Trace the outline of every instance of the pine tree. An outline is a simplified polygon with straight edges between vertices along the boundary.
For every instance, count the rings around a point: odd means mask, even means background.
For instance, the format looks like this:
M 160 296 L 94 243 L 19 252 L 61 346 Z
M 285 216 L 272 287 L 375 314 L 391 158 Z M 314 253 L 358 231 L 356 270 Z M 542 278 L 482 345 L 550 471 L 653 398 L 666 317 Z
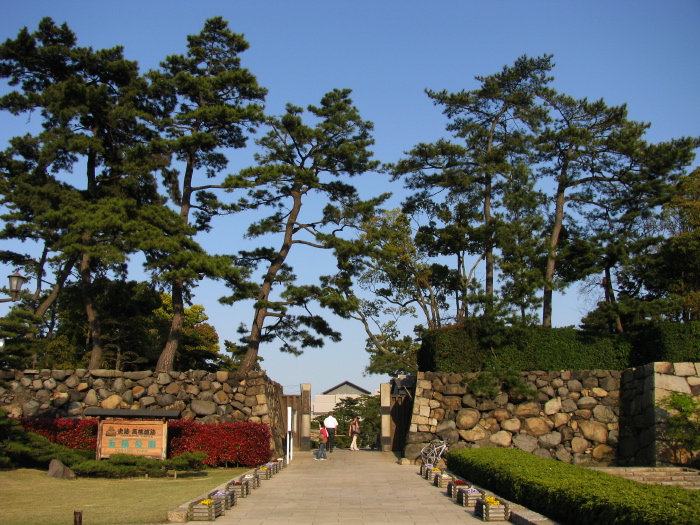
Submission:
M 407 201 L 407 211 L 424 209 L 432 220 L 439 220 L 447 225 L 444 230 L 436 230 L 436 244 L 444 244 L 440 238 L 448 227 L 463 233 L 464 238 L 455 248 L 481 256 L 485 262 L 484 315 L 494 315 L 496 254 L 499 242 L 496 236 L 498 222 L 496 213 L 502 205 L 501 200 L 506 187 L 521 163 L 529 163 L 534 153 L 533 147 L 534 135 L 547 120 L 547 113 L 538 101 L 551 78 L 546 76 L 553 66 L 550 55 L 536 58 L 520 57 L 512 66 L 505 66 L 501 72 L 485 77 L 475 77 L 481 84 L 478 89 L 455 93 L 426 91 L 435 104 L 444 106 L 443 113 L 450 119 L 446 129 L 454 134 L 454 143 L 441 140 L 433 144 L 421 144 L 409 152 L 407 158 L 390 167 L 395 178 L 408 175 L 406 186 L 419 192 Z M 438 193 L 446 195 L 441 203 L 431 202 Z
M 256 156 L 257 165 L 227 178 L 226 185 L 232 189 L 247 189 L 248 197 L 240 201 L 241 208 L 273 208 L 272 214 L 252 224 L 246 235 L 251 238 L 273 235 L 280 239 L 277 248 L 265 247 L 240 252 L 238 263 L 253 269 L 261 267 L 263 275 L 258 285 L 252 282 L 246 287 L 236 286 L 233 295 L 221 300 L 229 303 L 247 299 L 255 299 L 253 322 L 244 340 L 247 349 L 239 370 L 241 375 L 256 366 L 261 344 L 278 338 L 282 340 L 281 351 L 298 354 L 304 347 L 322 347 L 324 336 L 336 341 L 341 337 L 322 316 L 310 312 L 310 306 L 313 300 L 345 317 L 352 305 L 343 300 L 342 289 L 347 289 L 349 271 L 340 272 L 341 277 L 323 279 L 320 285 L 299 285 L 288 262 L 291 250 L 298 246 L 338 250 L 349 242 L 341 236 L 342 231 L 372 214 L 382 198 L 361 202 L 354 187 L 339 179 L 363 174 L 377 167 L 368 148 L 373 144 L 371 123 L 361 119 L 359 111 L 353 106 L 349 90 L 333 90 L 322 98 L 319 106 L 308 106 L 308 111 L 315 124 L 304 124 L 302 108 L 288 104 L 284 116 L 268 118 L 267 124 L 272 130 L 256 142 L 264 150 Z M 301 220 L 302 205 L 315 193 L 326 203 L 319 217 L 310 221 Z M 277 321 L 265 330 L 265 322 L 272 317 Z M 304 313 L 295 315 L 288 311 L 296 306 Z M 284 287 L 277 297 L 272 297 L 275 287 Z
M 589 102 L 585 99 L 579 100 L 550 91 L 546 97 L 553 114 L 551 125 L 540 137 L 542 167 L 541 174 L 553 183 L 554 190 L 550 198 L 553 209 L 551 216 L 544 284 L 542 327 L 550 327 L 552 319 L 552 293 L 558 287 L 569 283 L 563 282 L 557 283 L 557 262 L 560 257 L 559 244 L 568 219 L 570 230 L 578 229 L 577 221 L 583 221 L 582 229 L 594 231 L 596 222 L 603 225 L 599 229 L 602 233 L 597 239 L 608 246 L 608 269 L 612 268 L 619 256 L 612 256 L 615 250 L 619 254 L 625 242 L 624 232 L 629 232 L 634 218 L 648 216 L 669 197 L 672 181 L 692 159 L 692 149 L 698 145 L 694 139 L 686 139 L 653 145 L 648 144 L 642 139 L 649 125 L 628 120 L 626 106 L 608 107 L 603 100 Z M 606 285 L 609 299 L 612 280 L 608 275 Z M 612 239 L 609 234 L 614 231 L 623 236 Z M 585 276 L 586 268 L 578 277 Z M 589 240 L 596 242 L 595 238 L 589 236 Z M 605 251 L 598 246 L 598 253 Z
M 222 188 L 221 183 L 209 182 L 195 185 L 195 175 L 202 173 L 211 180 L 227 167 L 227 159 L 221 151 L 226 148 L 243 148 L 246 144 L 246 133 L 251 132 L 263 120 L 262 105 L 267 90 L 258 86 L 256 79 L 247 69 L 241 67 L 239 54 L 249 47 L 243 36 L 230 31 L 221 16 L 207 20 L 200 34 L 188 36 L 187 54 L 169 56 L 161 65 L 161 70 L 150 72 L 151 90 L 164 116 L 161 121 L 165 150 L 184 166 L 182 170 L 167 168 L 163 170 L 165 184 L 172 202 L 178 207 L 183 230 L 176 236 L 177 242 L 165 243 L 154 238 L 154 245 L 146 248 L 147 266 L 162 281 L 170 283 L 173 314 L 170 333 L 157 364 L 158 371 L 171 371 L 173 367 L 185 320 L 185 303 L 195 282 L 205 277 L 220 278 L 227 276 L 231 283 L 239 276 L 229 258 L 209 255 L 194 240 L 195 232 L 208 231 L 212 216 L 231 212 L 233 208 L 219 201 L 213 190 Z
M 35 138 L 34 152 L 28 156 L 36 159 L 34 170 L 39 176 L 66 176 L 84 161 L 84 185 L 72 184 L 77 191 L 63 193 L 55 209 L 64 225 L 61 236 L 50 249 L 60 251 L 64 262 L 75 262 L 79 273 L 86 315 L 89 323 L 92 352 L 89 368 L 98 368 L 103 348 L 102 331 L 92 288 L 93 276 L 111 270 L 121 271 L 130 251 L 135 249 L 133 236 L 141 226 L 139 213 L 142 206 L 159 201 L 152 172 L 158 161 L 148 146 L 153 134 L 144 78 L 139 76 L 137 63 L 124 59 L 121 47 L 95 51 L 91 48 L 78 47 L 75 35 L 65 24 L 58 26 L 49 18 L 44 18 L 34 34 L 23 28 L 15 40 L 8 40 L 0 46 L 0 77 L 9 79 L 11 85 L 21 87 L 21 91 L 12 91 L 0 98 L 0 107 L 15 114 L 37 111 L 41 114 L 43 131 Z M 43 270 L 37 265 L 37 282 Z

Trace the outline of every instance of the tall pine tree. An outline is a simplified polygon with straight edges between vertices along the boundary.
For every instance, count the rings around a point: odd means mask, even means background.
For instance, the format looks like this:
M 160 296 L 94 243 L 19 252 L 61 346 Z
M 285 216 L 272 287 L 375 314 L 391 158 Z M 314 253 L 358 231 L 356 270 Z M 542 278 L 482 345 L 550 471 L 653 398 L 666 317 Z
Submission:
M 190 231 L 180 233 L 176 242 L 157 242 L 151 247 L 146 247 L 147 266 L 159 280 L 170 283 L 173 314 L 170 333 L 157 364 L 158 371 L 172 371 L 185 319 L 185 303 L 194 284 L 203 277 L 219 278 L 227 276 L 232 282 L 237 274 L 228 258 L 209 255 L 194 241 L 195 232 L 208 231 L 211 218 L 215 215 L 230 212 L 232 208 L 221 202 L 213 191 L 222 188 L 221 182 L 206 180 L 197 185 L 194 178 L 201 173 L 207 179 L 214 179 L 228 164 L 223 149 L 245 147 L 247 136 L 263 120 L 262 103 L 266 93 L 248 69 L 241 67 L 239 55 L 249 47 L 243 36 L 229 31 L 227 22 L 220 17 L 207 20 L 200 34 L 188 36 L 187 54 L 169 56 L 161 65 L 161 70 L 149 73 L 152 91 L 157 98 L 165 115 L 161 122 L 166 151 L 183 167 L 163 169 L 165 184 L 172 202 L 178 208 L 182 226 Z

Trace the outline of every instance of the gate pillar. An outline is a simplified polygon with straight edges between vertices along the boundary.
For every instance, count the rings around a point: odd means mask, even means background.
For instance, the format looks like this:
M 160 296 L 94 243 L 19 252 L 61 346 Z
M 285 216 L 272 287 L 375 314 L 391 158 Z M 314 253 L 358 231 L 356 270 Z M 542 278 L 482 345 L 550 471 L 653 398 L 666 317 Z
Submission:
M 380 411 L 381 417 L 381 450 L 387 452 L 392 450 L 391 437 L 391 388 L 389 383 L 382 383 L 380 386 L 380 397 L 381 407 Z
M 311 445 L 311 383 L 303 383 L 301 386 L 301 416 L 300 420 L 301 426 L 299 430 L 300 448 L 301 451 L 311 451 Z

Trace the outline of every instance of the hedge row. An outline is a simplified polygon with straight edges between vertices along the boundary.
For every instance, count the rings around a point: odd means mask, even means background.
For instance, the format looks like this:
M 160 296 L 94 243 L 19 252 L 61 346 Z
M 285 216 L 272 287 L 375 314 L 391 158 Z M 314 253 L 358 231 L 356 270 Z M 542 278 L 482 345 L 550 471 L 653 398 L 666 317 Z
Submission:
M 34 417 L 36 418 L 21 418 L 20 423 L 25 430 L 44 436 L 52 442 L 73 450 L 96 450 L 98 427 L 98 420 L 93 418 L 80 419 L 68 418 L 59 418 L 55 419 Z
M 170 439 L 169 452 L 172 457 L 188 452 L 203 452 L 207 454 L 206 464 L 212 466 L 235 464 L 251 467 L 258 466 L 267 462 L 272 458 L 272 451 L 270 447 L 271 433 L 269 426 L 261 423 L 247 422 L 207 424 L 198 423 L 191 420 L 177 420 L 168 423 L 168 432 Z
M 517 449 L 479 448 L 448 452 L 445 457 L 448 468 L 455 474 L 508 500 L 523 505 L 552 519 L 567 525 L 695 525 L 700 523 L 700 493 L 678 487 L 645 485 L 634 481 L 554 460 L 546 459 Z
M 684 323 L 659 323 L 640 332 L 619 334 L 596 334 L 570 328 L 554 328 L 490 327 L 482 325 L 479 320 L 470 320 L 463 325 L 442 328 L 425 332 L 422 337 L 422 345 L 418 355 L 419 370 L 462 373 L 508 369 L 521 371 L 538 370 L 583 370 L 594 369 L 621 370 L 657 361 L 682 362 L 700 362 L 700 322 Z
M 212 467 L 234 465 L 252 467 L 260 465 L 270 460 L 272 456 L 270 445 L 271 434 L 269 426 L 261 423 L 245 422 L 232 423 L 224 422 L 213 424 L 200 423 L 190 420 L 168 421 L 168 458 L 174 458 L 184 453 L 204 452 L 207 456 L 203 463 Z M 81 420 L 68 418 L 51 419 L 47 418 L 24 418 L 20 420 L 25 430 L 44 436 L 52 442 L 73 450 L 96 450 L 98 423 L 97 419 L 90 418 Z
M 162 477 L 167 475 L 169 471 L 194 471 L 204 469 L 205 452 L 184 453 L 171 459 L 157 460 L 130 455 L 116 454 L 105 460 L 96 461 L 94 449 L 72 449 L 51 441 L 43 435 L 26 430 L 19 421 L 8 416 L 7 412 L 0 408 L 0 468 L 47 468 L 50 462 L 55 459 L 72 469 L 74 473 L 80 476 L 118 478 L 141 476 Z M 95 425 L 82 425 L 72 424 L 65 421 L 52 423 L 49 419 L 42 421 L 34 421 L 37 427 L 42 429 L 45 433 L 50 433 L 57 428 L 96 428 Z M 93 436 L 92 444 L 96 443 Z

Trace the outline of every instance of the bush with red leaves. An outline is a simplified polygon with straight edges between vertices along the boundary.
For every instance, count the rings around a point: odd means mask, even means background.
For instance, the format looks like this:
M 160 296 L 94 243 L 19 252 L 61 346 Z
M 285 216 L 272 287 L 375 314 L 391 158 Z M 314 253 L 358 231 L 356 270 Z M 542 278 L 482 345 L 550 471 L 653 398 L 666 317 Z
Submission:
M 236 464 L 251 467 L 260 465 L 270 460 L 272 456 L 270 445 L 271 434 L 269 426 L 261 423 L 245 422 L 232 423 L 228 422 L 223 422 L 216 424 L 204 424 L 189 420 L 179 420 L 169 422 L 168 429 L 170 439 L 169 452 L 171 458 L 186 452 L 202 451 L 208 455 L 204 463 L 210 466 L 219 466 Z
M 189 420 L 168 421 L 169 458 L 174 458 L 186 452 L 206 452 L 207 458 L 203 463 L 212 467 L 236 464 L 251 467 L 263 464 L 270 460 L 272 456 L 270 446 L 271 432 L 269 426 L 261 423 L 245 422 L 232 423 L 224 422 L 211 424 L 199 423 Z M 71 449 L 96 450 L 98 425 L 98 420 L 93 418 L 83 419 L 62 418 L 58 419 L 40 418 L 24 418 L 20 420 L 24 429 L 44 436 L 53 442 Z
M 90 418 L 86 419 L 58 418 L 60 419 L 40 418 L 21 418 L 20 422 L 23 428 L 28 431 L 44 436 L 52 442 L 74 450 L 96 450 L 98 426 L 98 420 Z

